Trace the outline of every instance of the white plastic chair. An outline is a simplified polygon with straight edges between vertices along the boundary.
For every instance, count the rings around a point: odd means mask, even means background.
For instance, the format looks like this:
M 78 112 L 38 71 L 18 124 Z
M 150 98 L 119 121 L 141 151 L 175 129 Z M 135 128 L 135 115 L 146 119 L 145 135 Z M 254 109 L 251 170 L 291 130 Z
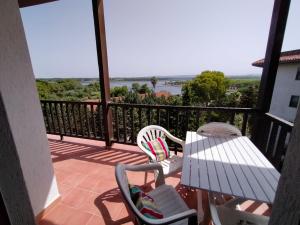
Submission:
M 131 165 L 117 164 L 115 172 L 116 179 L 122 195 L 124 198 L 125 202 L 129 208 L 134 214 L 137 220 L 138 224 L 157 225 L 163 225 L 167 224 L 178 225 L 197 225 L 197 212 L 193 209 L 189 209 L 187 205 L 173 187 L 165 184 L 164 176 L 162 173 L 162 169 L 161 165 L 157 163 L 141 165 Z M 147 194 L 153 198 L 158 208 L 163 214 L 164 218 L 160 219 L 151 219 L 144 216 L 136 207 L 131 199 L 129 190 L 128 179 L 125 171 L 150 171 L 159 171 L 155 185 L 156 188 L 148 193 Z
M 209 205 L 212 221 L 214 225 L 268 225 L 269 219 L 269 217 L 250 213 L 245 211 L 238 210 L 237 206 L 243 202 L 246 201 L 240 198 L 237 198 L 227 202 L 221 205 L 217 205 L 216 201 L 218 197 L 219 196 L 212 193 L 209 193 Z
M 154 155 L 144 147 L 143 143 L 145 144 L 149 141 L 155 140 L 159 137 L 165 139 L 166 137 L 175 142 L 181 145 L 183 150 L 184 150 L 184 148 L 185 142 L 182 140 L 174 136 L 164 128 L 160 126 L 154 125 L 149 125 L 151 126 L 144 127 L 138 134 L 137 139 L 137 143 L 139 147 L 142 151 L 146 153 L 149 158 L 149 163 L 158 163 L 162 165 L 164 175 L 167 176 L 171 175 L 177 172 L 181 171 L 182 167 L 183 160 L 182 157 L 176 155 L 172 152 L 170 152 L 170 157 L 162 161 L 158 162 L 157 161 L 155 155 Z M 145 184 L 147 179 L 147 174 L 146 172 L 145 179 Z M 155 176 L 156 178 L 156 174 L 155 172 Z

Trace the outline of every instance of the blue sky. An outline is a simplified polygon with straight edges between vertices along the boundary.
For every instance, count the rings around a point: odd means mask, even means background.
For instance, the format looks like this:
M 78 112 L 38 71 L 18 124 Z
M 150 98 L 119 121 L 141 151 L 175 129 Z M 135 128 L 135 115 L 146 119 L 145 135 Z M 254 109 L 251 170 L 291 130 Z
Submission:
M 273 0 L 229 0 L 225 1 L 217 0 L 204 1 L 194 0 L 104 0 L 109 67 L 111 77 L 155 76 L 164 75 L 194 75 L 206 70 L 219 70 L 228 75 L 237 75 L 260 74 L 262 69 L 251 66 L 252 62 L 264 56 L 270 23 L 273 4 Z M 33 66 L 36 77 L 98 77 L 98 72 L 91 0 L 62 0 L 52 3 L 21 9 L 21 12 Z M 300 13 L 295 11 L 300 8 L 300 1 L 292 0 L 291 8 L 284 43 L 283 50 L 299 49 L 300 31 L 296 23 L 300 20 Z

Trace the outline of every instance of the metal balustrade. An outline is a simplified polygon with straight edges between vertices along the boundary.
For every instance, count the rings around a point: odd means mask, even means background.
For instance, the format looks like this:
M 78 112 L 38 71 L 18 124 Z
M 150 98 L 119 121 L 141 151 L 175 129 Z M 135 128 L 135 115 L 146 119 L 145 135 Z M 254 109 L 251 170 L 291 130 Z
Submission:
M 256 109 L 248 108 L 218 107 L 180 106 L 162 105 L 132 104 L 124 103 L 109 103 L 109 108 L 111 111 L 113 136 L 111 141 L 114 143 L 136 144 L 136 137 L 139 131 L 144 127 L 148 125 L 159 125 L 164 127 L 174 135 L 185 140 L 186 131 L 196 131 L 198 127 L 206 123 L 213 121 L 227 122 L 236 126 L 241 130 L 242 134 L 251 137 L 253 122 L 255 118 L 259 113 Z M 54 101 L 42 100 L 41 103 L 46 129 L 48 134 L 53 134 L 62 136 L 67 136 L 99 140 L 105 140 L 105 130 L 103 124 L 103 108 L 100 102 L 94 101 L 84 102 L 62 101 Z M 261 133 L 260 143 L 255 143 L 273 164 L 277 169 L 281 169 L 290 134 L 293 127 L 293 124 L 268 113 L 264 115 L 265 127 L 265 131 Z M 181 150 L 178 145 L 170 146 L 176 152 Z

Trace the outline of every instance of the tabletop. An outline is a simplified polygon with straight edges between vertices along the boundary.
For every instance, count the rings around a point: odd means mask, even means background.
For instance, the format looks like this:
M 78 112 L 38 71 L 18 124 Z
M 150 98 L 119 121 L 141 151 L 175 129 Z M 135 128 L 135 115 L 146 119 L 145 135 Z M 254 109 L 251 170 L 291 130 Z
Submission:
M 188 131 L 186 137 L 186 142 L 184 152 L 183 167 L 182 171 L 181 184 L 187 186 L 205 190 L 244 198 L 269 203 L 274 202 L 275 193 L 280 175 L 278 171 L 273 166 L 252 142 L 249 138 L 244 136 L 238 137 L 223 138 L 219 137 L 206 137 L 199 135 L 195 132 Z

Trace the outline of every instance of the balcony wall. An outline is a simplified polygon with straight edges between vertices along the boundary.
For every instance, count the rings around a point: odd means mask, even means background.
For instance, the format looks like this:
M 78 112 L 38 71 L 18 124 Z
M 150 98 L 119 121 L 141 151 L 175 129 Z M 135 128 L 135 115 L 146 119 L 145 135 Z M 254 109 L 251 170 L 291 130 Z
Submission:
M 15 159 L 7 169 L 5 175 L 10 174 L 10 178 L 1 176 L 0 189 L 6 202 L 6 208 L 16 207 L 16 202 L 20 195 L 16 194 L 23 191 L 14 186 L 8 186 L 12 180 L 22 179 L 13 168 L 13 164 L 20 164 L 25 183 L 35 216 L 57 198 L 59 197 L 56 181 L 50 155 L 43 118 L 35 84 L 35 80 L 29 54 L 17 0 L 1 0 L 0 7 L 0 95 L 3 105 L 2 110 L 7 117 L 0 117 L 1 124 L 5 126 L 0 128 L 4 134 L 0 139 L 0 143 L 7 143 L 0 147 L 2 153 L 6 151 L 7 155 L 0 155 L 0 168 L 3 169 L 4 161 L 8 159 L 10 154 L 16 154 Z M 8 199 L 5 193 L 10 193 L 16 196 L 12 199 Z M 15 218 L 18 215 L 10 215 Z M 7 151 L 13 149 L 16 151 Z

